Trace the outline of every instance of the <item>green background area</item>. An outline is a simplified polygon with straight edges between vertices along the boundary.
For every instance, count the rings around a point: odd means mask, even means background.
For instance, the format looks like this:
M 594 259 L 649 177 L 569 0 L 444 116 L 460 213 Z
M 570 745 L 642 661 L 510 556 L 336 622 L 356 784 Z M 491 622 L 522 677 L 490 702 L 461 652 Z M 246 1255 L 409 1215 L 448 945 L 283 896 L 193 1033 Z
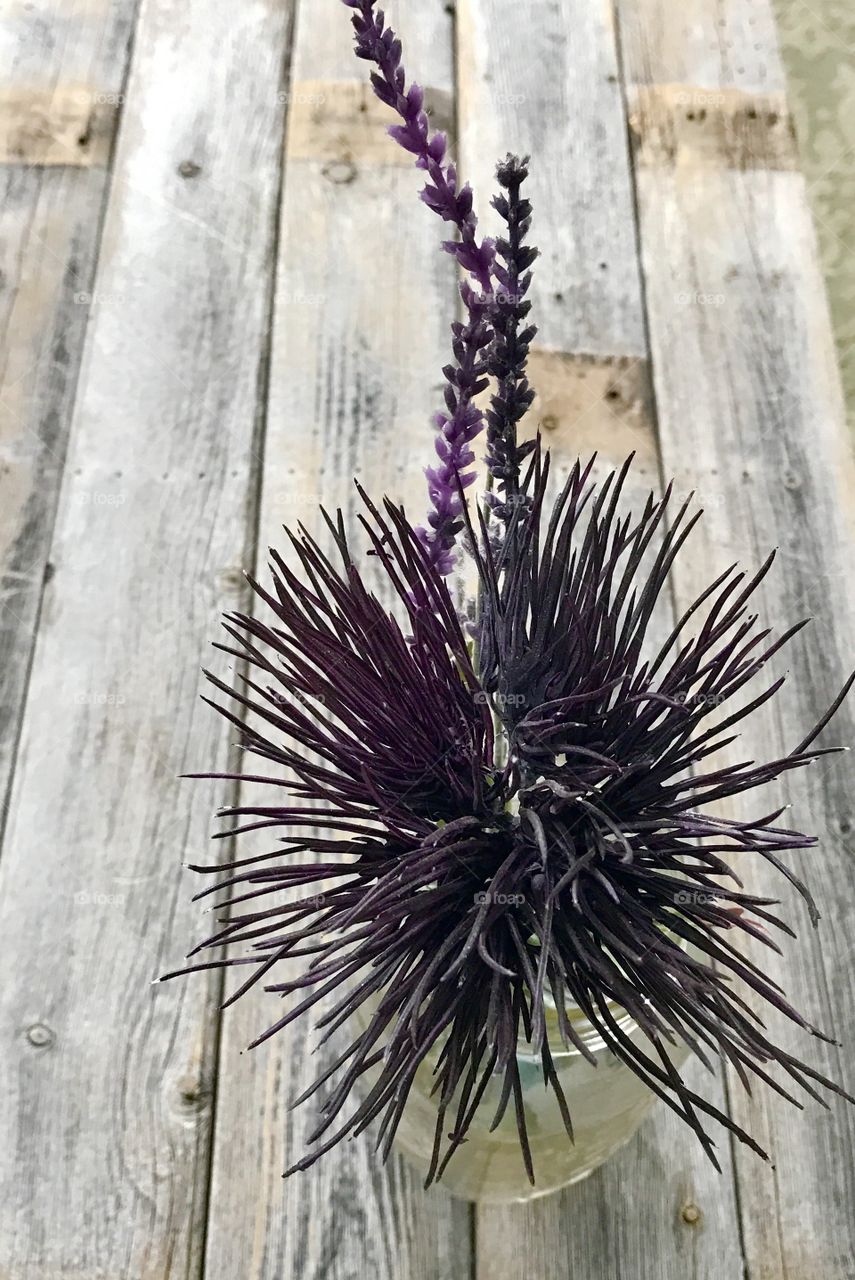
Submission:
M 791 101 L 797 125 L 802 162 L 809 189 L 829 295 L 843 379 L 850 428 L 855 434 L 855 229 L 852 222 L 855 209 L 855 6 L 852 0 L 776 0 L 782 49 L 789 79 Z

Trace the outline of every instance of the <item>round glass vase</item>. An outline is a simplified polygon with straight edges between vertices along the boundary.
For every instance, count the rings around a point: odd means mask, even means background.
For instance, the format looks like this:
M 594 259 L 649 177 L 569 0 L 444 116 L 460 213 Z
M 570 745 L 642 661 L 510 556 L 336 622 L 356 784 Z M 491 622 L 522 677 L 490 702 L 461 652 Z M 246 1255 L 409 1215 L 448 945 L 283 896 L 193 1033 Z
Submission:
M 574 1029 L 595 1057 L 593 1064 L 577 1049 L 562 1045 L 554 1012 L 547 1019 L 549 1045 L 574 1127 L 574 1143 L 567 1136 L 554 1091 L 545 1085 L 540 1056 L 520 1040 L 517 1055 L 526 1113 L 526 1121 L 536 1183 L 530 1185 L 523 1162 L 512 1098 L 497 1129 L 489 1131 L 499 1103 L 502 1077 L 491 1078 L 464 1142 L 451 1157 L 439 1184 L 456 1197 L 483 1203 L 526 1202 L 581 1181 L 630 1140 L 657 1099 L 647 1086 L 608 1049 L 579 1009 L 567 1009 Z M 436 1099 L 431 1097 L 438 1049 L 426 1058 L 417 1072 L 393 1145 L 424 1177 L 430 1165 L 437 1114 Z M 650 1049 L 648 1038 L 624 1011 L 611 1007 L 622 1031 L 641 1049 Z M 686 1045 L 666 1046 L 670 1059 L 678 1068 L 688 1054 Z M 455 1099 L 445 1116 L 448 1122 L 454 1114 Z

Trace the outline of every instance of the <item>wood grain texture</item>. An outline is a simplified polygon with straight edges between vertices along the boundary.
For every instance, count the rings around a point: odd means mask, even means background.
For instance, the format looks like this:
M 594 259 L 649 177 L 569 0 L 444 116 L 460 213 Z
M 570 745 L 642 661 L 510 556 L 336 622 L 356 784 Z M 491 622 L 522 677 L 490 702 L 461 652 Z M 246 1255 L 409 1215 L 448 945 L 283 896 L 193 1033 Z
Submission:
M 492 157 L 509 148 L 532 155 L 530 194 L 535 209 L 532 239 L 544 252 L 535 269 L 533 317 L 541 328 L 531 358 L 531 378 L 538 395 L 527 426 L 540 426 L 560 473 L 580 454 L 600 450 L 599 474 L 637 454 L 625 501 L 636 509 L 659 483 L 659 463 L 638 265 L 626 123 L 613 30 L 606 11 L 570 0 L 543 6 L 536 23 L 512 24 L 499 0 L 468 0 L 458 8 L 461 36 L 460 73 L 465 171 L 473 178 L 483 206 L 492 187 Z M 743 1271 L 727 1142 L 720 1148 L 725 1174 L 719 1178 L 676 1116 L 660 1106 L 629 1146 L 579 1186 L 526 1207 L 483 1207 L 477 1213 L 476 1247 L 478 1280 L 525 1280 L 530 1276 L 584 1276 L 586 1280 L 741 1280 Z M 722 1106 L 723 1086 L 691 1066 L 693 1083 Z M 656 627 L 665 634 L 674 622 L 665 600 Z
M 493 167 L 511 149 L 534 157 L 528 192 L 536 210 L 533 239 L 540 249 L 537 302 L 538 344 L 549 349 L 594 355 L 646 355 L 624 124 L 613 41 L 605 7 L 584 6 L 571 0 L 550 0 L 522 19 L 494 0 L 458 0 L 459 110 L 466 127 L 462 151 L 465 170 L 477 178 L 479 204 L 487 221 L 489 197 L 495 186 Z
M 258 0 L 242 5 L 148 1 L 138 31 L 94 294 L 93 310 L 51 556 L 55 568 L 42 611 L 0 873 L 0 1031 L 4 1084 L 0 1109 L 0 1270 L 5 1280 L 154 1280 L 200 1274 L 207 1181 L 216 1018 L 214 984 L 149 985 L 185 951 L 195 917 L 178 867 L 206 840 L 213 789 L 177 781 L 179 770 L 226 759 L 227 735 L 198 701 L 199 669 L 220 608 L 236 603 L 253 527 L 256 415 L 268 320 L 270 265 L 283 124 L 281 77 L 290 7 Z
M 107 183 L 106 162 L 124 88 L 127 49 L 136 10 L 136 0 L 91 0 L 85 5 L 63 7 L 41 0 L 37 3 L 6 5 L 3 17 L 4 84 L 0 110 L 0 833 L 23 703 L 85 330 L 92 307 L 92 283 Z
M 765 708 L 733 749 L 740 759 L 775 756 L 795 746 L 833 698 L 852 662 L 855 473 L 845 434 L 839 380 L 803 180 L 796 172 L 657 166 L 637 170 L 640 225 L 662 453 L 666 471 L 705 494 L 707 514 L 693 541 L 693 555 L 677 573 L 676 592 L 685 603 L 700 581 L 738 559 L 752 567 L 777 545 L 779 565 L 762 590 L 763 615 L 777 629 L 812 614 L 816 623 L 795 641 L 777 671 L 791 670 L 790 680 L 775 706 Z M 855 1255 L 855 1118 L 851 1106 L 834 1102 L 830 1116 L 809 1100 L 801 1113 L 759 1089 L 752 1101 L 732 1082 L 733 1113 L 773 1155 L 771 1167 L 739 1149 L 736 1163 L 749 1280 L 793 1280 L 805 1276 L 849 1280 Z M 855 928 L 850 757 L 821 762 L 767 796 L 730 810 L 741 816 L 790 800 L 794 825 L 820 834 L 820 848 L 793 858 L 794 871 L 810 880 L 825 920 L 813 934 L 803 910 L 785 895 L 802 937 L 778 959 L 763 948 L 762 963 L 807 1015 L 851 1045 L 855 1024 L 852 939 Z M 663 0 L 619 5 L 630 95 L 660 81 L 695 84 L 705 91 L 781 93 L 783 87 L 769 7 L 755 1 L 724 6 L 693 0 L 677 15 Z M 775 1022 L 775 1030 L 791 1050 L 853 1090 L 852 1058 Z M 826 744 L 854 741 L 851 700 L 824 736 Z M 751 888 L 781 894 L 781 879 L 749 864 L 740 868 Z
M 770 1167 L 720 1141 L 725 1176 L 714 1175 L 683 1126 L 661 1107 L 627 1148 L 581 1186 L 525 1208 L 471 1210 L 436 1188 L 426 1195 L 400 1160 L 381 1169 L 368 1137 L 348 1144 L 307 1174 L 281 1182 L 312 1124 L 311 1106 L 287 1111 L 320 1064 L 302 1027 L 249 1054 L 240 1051 L 277 1011 L 260 992 L 227 1013 L 218 1046 L 217 981 L 147 986 L 206 930 L 178 864 L 204 856 L 210 811 L 227 798 L 221 786 L 176 782 L 179 770 L 225 763 L 230 735 L 195 695 L 220 610 L 245 602 L 239 569 L 264 556 L 284 522 L 315 524 L 318 501 L 342 506 L 354 528 L 353 475 L 422 513 L 431 428 L 455 301 L 453 265 L 435 247 L 443 230 L 415 198 L 421 179 L 383 133 L 384 112 L 367 91 L 338 0 L 300 3 L 293 77 L 287 68 L 296 3 L 145 0 L 129 82 L 124 76 L 136 3 L 13 4 L 4 18 L 12 69 L 0 106 L 0 330 L 0 804 L 18 754 L 0 873 L 0 1274 L 3 1280 L 292 1280 L 450 1280 L 577 1276 L 595 1280 L 852 1280 L 855 1254 L 855 1111 L 843 1104 L 797 1112 L 761 1093 L 748 1100 L 730 1081 L 733 1112 L 774 1154 Z M 753 566 L 777 543 L 780 561 L 762 596 L 773 625 L 813 613 L 817 624 L 791 648 L 791 684 L 743 737 L 738 757 L 783 751 L 797 742 L 835 693 L 852 661 L 855 485 L 825 304 L 768 0 L 616 0 L 615 7 L 546 0 L 521 24 L 500 0 L 457 0 L 462 158 L 488 224 L 493 162 L 509 147 L 532 153 L 539 335 L 530 366 L 538 396 L 527 426 L 542 429 L 562 474 L 577 453 L 600 449 L 599 473 L 637 451 L 630 501 L 673 474 L 679 498 L 698 488 L 707 512 L 674 583 L 678 604 L 736 557 Z M 837 757 L 787 782 L 794 823 L 821 833 L 821 849 L 797 858 L 826 916 L 817 934 L 790 898 L 803 939 L 765 964 L 804 1010 L 850 1045 L 855 1024 L 852 770 Z M 429 0 L 391 12 L 439 127 L 454 114 L 452 6 Z M 789 1047 L 855 1091 L 848 1055 L 776 1025 Z M 851 706 L 825 740 L 853 742 Z M 53 523 L 74 399 L 73 434 L 56 528 Z M 724 1091 L 695 1071 L 695 1082 L 720 1102 Z M 277 201 L 286 130 L 286 168 L 277 237 Z M 781 887 L 746 866 L 750 887 Z M 633 202 L 639 211 L 644 280 L 640 275 Z M 270 301 L 276 320 L 267 370 Z
M 312 4 L 301 4 L 298 18 L 292 74 L 259 543 L 259 573 L 265 577 L 268 545 L 286 550 L 281 525 L 299 521 L 318 528 L 318 503 L 344 507 L 350 529 L 358 536 L 353 476 L 359 476 L 375 495 L 394 494 L 420 518 L 426 502 L 423 468 L 431 453 L 430 412 L 441 405 L 440 368 L 448 357 L 455 293 L 453 263 L 437 248 L 445 230 L 416 197 L 424 179 L 410 166 L 402 166 L 361 86 L 367 68 L 354 60 L 346 12 L 336 5 L 321 23 Z M 206 1272 L 207 1280 L 352 1280 L 367 1275 L 382 1280 L 459 1280 L 470 1274 L 470 1210 L 438 1189 L 424 1194 L 418 1178 L 396 1158 L 382 1168 L 369 1135 L 342 1145 L 307 1172 L 282 1181 L 283 1169 L 303 1154 L 315 1114 L 311 1102 L 291 1113 L 288 1106 L 322 1068 L 323 1057 L 311 1053 L 316 1036 L 298 1024 L 250 1053 L 240 1051 L 279 1014 L 276 999 L 258 989 L 227 1011 L 223 1021 Z M 428 87 L 428 104 L 439 114 L 449 99 L 452 79 L 452 24 L 442 0 L 428 0 L 394 14 L 406 48 L 406 60 Z M 364 104 L 374 130 L 341 111 L 340 103 Z M 388 149 L 383 165 L 377 163 L 379 143 Z

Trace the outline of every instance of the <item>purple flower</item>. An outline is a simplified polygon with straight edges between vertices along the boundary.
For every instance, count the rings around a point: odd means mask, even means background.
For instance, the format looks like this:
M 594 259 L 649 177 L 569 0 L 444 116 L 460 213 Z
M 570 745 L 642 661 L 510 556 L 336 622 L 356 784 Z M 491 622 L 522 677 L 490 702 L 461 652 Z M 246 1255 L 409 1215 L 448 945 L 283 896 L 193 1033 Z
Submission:
M 455 364 L 446 365 L 446 411 L 433 416 L 436 429 L 435 449 L 440 464 L 426 469 L 431 509 L 427 527 L 418 531 L 434 565 L 446 576 L 453 571 L 455 540 L 462 526 L 460 492 L 475 481 L 471 443 L 483 429 L 484 417 L 474 398 L 488 385 L 484 378 L 489 366 L 484 356 L 493 339 L 491 318 L 495 248 L 492 239 L 477 239 L 472 192 L 468 184 L 459 188 L 455 165 L 446 159 L 447 141 L 443 133 L 431 133 L 422 88 L 414 83 L 407 89 L 400 41 L 386 24 L 383 12 L 374 10 L 374 0 L 342 0 L 349 7 L 358 11 L 353 16 L 356 56 L 374 62 L 379 69 L 370 76 L 376 95 L 400 115 L 404 123 L 389 129 L 390 136 L 415 157 L 416 165 L 426 171 L 428 180 L 420 196 L 426 205 L 456 227 L 461 239 L 442 243 L 479 288 L 463 283 L 460 289 L 468 320 L 452 325 Z
M 467 324 L 457 322 L 452 326 L 455 363 L 446 366 L 443 371 L 448 384 L 446 390 L 446 412 L 436 414 L 434 420 L 437 431 L 435 446 L 440 465 L 425 469 L 432 508 L 428 518 L 430 529 L 416 530 L 441 575 L 449 575 L 455 566 L 453 550 L 457 536 L 463 526 L 461 492 L 476 480 L 475 472 L 467 469 L 475 462 L 475 455 L 469 446 L 483 428 L 483 416 L 474 399 L 489 385 L 485 374 L 489 366 L 483 354 L 493 335 L 487 320 L 487 306 L 476 298 L 472 290 L 464 284 L 461 291 L 469 316 Z
M 736 823 L 705 812 L 712 803 L 754 790 L 827 753 L 811 746 L 835 707 L 789 755 L 769 763 L 716 767 L 708 763 L 739 722 L 777 692 L 779 679 L 744 701 L 739 697 L 799 627 L 771 643 L 746 606 L 770 563 L 749 579 L 732 569 L 705 588 L 651 662 L 640 657 L 655 605 L 691 525 L 683 506 L 663 533 L 667 497 L 623 518 L 617 508 L 626 468 L 593 489 L 588 466 L 576 465 L 551 515 L 542 510 L 548 467 L 537 452 L 522 485 L 532 502 L 524 520 L 516 508 L 498 558 L 482 537 L 478 563 L 489 605 L 480 674 L 474 667 L 446 584 L 400 510 L 388 502 L 383 514 L 365 498 L 374 569 L 398 598 L 406 629 L 381 605 L 354 562 L 341 515 L 329 522 L 337 564 L 305 532 L 291 536 L 299 571 L 272 552 L 271 589 L 252 583 L 266 616 L 227 615 L 225 651 L 249 666 L 241 693 L 209 677 L 233 706 L 217 706 L 240 730 L 244 754 L 261 762 L 238 776 L 262 795 L 225 811 L 227 836 L 264 829 L 277 839 L 271 851 L 208 869 L 228 911 L 188 968 L 249 967 L 236 998 L 258 982 L 288 1003 L 257 1044 L 329 1000 L 317 1024 L 327 1036 L 347 1025 L 351 1039 L 301 1101 L 326 1088 L 312 1150 L 293 1167 L 303 1170 L 341 1139 L 377 1119 L 386 1155 L 420 1063 L 441 1043 L 436 1075 L 438 1118 L 429 1182 L 441 1173 L 467 1135 L 486 1083 L 497 1072 L 505 1081 L 497 1121 L 514 1100 L 522 1158 L 534 1183 L 517 1057 L 517 1038 L 529 1040 L 573 1134 L 545 1031 L 546 1001 L 552 1000 L 564 1044 L 587 1052 L 563 1010 L 575 1002 L 613 1053 L 690 1126 L 715 1164 L 703 1118 L 712 1117 L 758 1152 L 755 1141 L 666 1065 L 666 1045 L 685 1041 L 702 1060 L 727 1059 L 741 1078 L 772 1082 L 765 1068 L 772 1061 L 805 1093 L 839 1088 L 775 1043 L 732 988 L 734 975 L 810 1034 L 820 1035 L 730 939 L 742 932 L 777 950 L 768 930 L 792 931 L 772 910 L 774 900 L 746 893 L 728 861 L 733 851 L 769 862 L 813 901 L 781 856 L 816 844 L 814 837 L 776 826 L 781 810 Z M 614 1003 L 626 1010 L 650 1038 L 647 1053 L 628 1038 L 610 1011 Z M 509 747 L 507 766 L 497 761 L 494 719 Z M 371 1068 L 380 1073 L 359 1102 L 353 1088 Z M 646 575 L 638 562 L 660 534 L 660 549 Z M 363 1003 L 369 1007 L 365 1031 L 348 1021 Z M 284 889 L 310 892 L 283 903 Z
M 771 864 L 804 895 L 814 924 L 819 912 L 786 858 L 817 843 L 813 836 L 777 825 L 783 809 L 742 821 L 722 819 L 708 808 L 771 783 L 834 749 L 813 746 L 855 679 L 811 731 L 780 760 L 715 765 L 714 754 L 735 740 L 740 723 L 776 694 L 783 680 L 754 686 L 802 622 L 774 640 L 748 608 L 772 558 L 751 578 L 732 568 L 701 590 L 666 642 L 647 654 L 654 611 L 693 523 L 685 505 L 667 522 L 668 494 L 627 515 L 619 505 L 629 463 L 595 487 L 589 465 L 576 464 L 551 511 L 543 506 L 550 466 L 539 445 L 518 445 L 517 428 L 533 396 L 524 371 L 531 338 L 526 295 L 535 251 L 525 244 L 531 209 L 520 193 L 527 164 L 510 156 L 500 167 L 496 208 L 508 230 L 497 246 L 476 239 L 471 193 L 445 159 L 445 139 L 430 133 L 419 87 L 406 87 L 400 44 L 370 0 L 344 0 L 354 12 L 358 54 L 375 62 L 374 91 L 402 117 L 392 134 L 428 174 L 424 201 L 459 231 L 447 246 L 473 280 L 461 286 L 467 319 L 454 325 L 444 412 L 436 416 L 438 465 L 427 470 L 432 507 L 428 530 L 415 530 L 390 500 L 380 510 L 362 493 L 371 567 L 386 591 L 375 594 L 355 559 L 342 516 L 325 516 L 333 558 L 303 530 L 290 534 L 296 568 L 271 551 L 271 587 L 252 582 L 262 615 L 228 614 L 224 649 L 247 671 L 236 694 L 213 673 L 210 682 L 228 701 L 216 708 L 239 728 L 245 757 L 263 762 L 232 779 L 261 794 L 224 811 L 227 837 L 264 829 L 277 841 L 269 851 L 210 868 L 224 913 L 213 936 L 193 949 L 189 970 L 235 965 L 250 970 L 231 1002 L 259 982 L 288 1004 L 257 1044 L 329 1000 L 318 1022 L 326 1038 L 346 1027 L 351 1039 L 301 1100 L 322 1091 L 321 1116 L 298 1170 L 375 1120 L 387 1155 L 419 1067 L 434 1050 L 438 1117 L 428 1183 L 439 1176 L 468 1134 L 491 1076 L 503 1080 L 495 1125 L 513 1103 L 524 1167 L 535 1182 L 516 1048 L 520 1036 L 533 1046 L 572 1141 L 572 1123 L 546 1036 L 546 1010 L 552 1004 L 562 1044 L 588 1054 L 565 1011 L 575 1004 L 611 1051 L 689 1125 L 715 1164 L 709 1117 L 763 1155 L 752 1137 L 687 1084 L 668 1057 L 668 1046 L 683 1043 L 703 1062 L 726 1061 L 746 1087 L 754 1077 L 796 1102 L 790 1086 L 822 1102 L 818 1087 L 843 1092 L 776 1043 L 734 987 L 734 977 L 808 1033 L 821 1036 L 734 941 L 744 934 L 776 950 L 772 929 L 793 935 L 768 898 L 747 893 L 730 864 L 734 852 Z M 477 659 L 470 651 L 447 584 L 457 536 L 464 527 L 480 581 Z M 475 399 L 494 377 L 487 452 L 497 488 L 491 510 L 472 517 L 464 500 L 483 417 Z M 642 1049 L 612 1014 L 623 1008 L 648 1038 Z M 790 1080 L 786 1089 L 766 1071 L 770 1062 Z M 373 1082 L 358 1101 L 355 1087 L 369 1071 Z M 350 1018 L 364 1004 L 363 1030 Z
M 357 57 L 374 62 L 379 70 L 370 74 L 376 96 L 398 113 L 404 124 L 388 128 L 390 136 L 415 157 L 416 165 L 427 172 L 427 183 L 421 194 L 424 203 L 446 221 L 453 223 L 460 234 L 460 241 L 447 241 L 443 246 L 476 281 L 484 293 L 491 292 L 494 243 L 487 238 L 479 242 L 476 236 L 477 220 L 473 212 L 473 195 L 468 183 L 459 188 L 456 167 L 446 159 L 447 139 L 442 132 L 431 133 L 427 114 L 423 108 L 424 92 L 417 83 L 407 88 L 404 68 L 401 64 L 402 46 L 392 29 L 385 26 L 384 12 L 374 10 L 375 0 L 343 0 L 344 5 L 355 10 L 352 21 L 355 32 L 355 49 Z
M 507 226 L 507 236 L 497 241 L 497 260 L 493 268 L 497 287 L 491 314 L 495 334 L 490 356 L 490 372 L 497 384 L 487 415 L 487 464 L 498 491 L 490 494 L 492 510 L 506 524 L 514 504 L 520 497 L 520 470 L 525 458 L 534 447 L 534 441 L 518 444 L 517 429 L 535 396 L 525 375 L 529 346 L 538 331 L 534 325 L 522 326 L 532 307 L 526 297 L 532 278 L 530 269 L 537 256 L 537 250 L 524 243 L 530 227 L 531 204 L 519 194 L 528 174 L 528 160 L 509 155 L 497 168 L 497 177 L 502 191 L 493 199 L 493 206 Z

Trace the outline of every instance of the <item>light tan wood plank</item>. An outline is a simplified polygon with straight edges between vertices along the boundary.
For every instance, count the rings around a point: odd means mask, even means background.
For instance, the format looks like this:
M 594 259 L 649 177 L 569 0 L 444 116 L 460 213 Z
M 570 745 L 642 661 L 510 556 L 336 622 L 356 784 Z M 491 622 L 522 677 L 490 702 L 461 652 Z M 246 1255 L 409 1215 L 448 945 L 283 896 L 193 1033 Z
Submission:
M 343 507 L 358 543 L 353 478 L 357 474 L 373 494 L 402 498 L 419 520 L 427 503 L 422 468 L 431 458 L 431 412 L 441 405 L 441 369 L 450 348 L 448 328 L 455 306 L 454 265 L 437 247 L 445 229 L 416 198 L 424 178 L 401 159 L 382 127 L 394 119 L 374 106 L 363 87 L 368 68 L 353 57 L 346 11 L 337 4 L 322 22 L 305 3 L 299 10 L 292 77 L 259 546 L 259 572 L 263 577 L 269 543 L 285 551 L 282 523 L 317 525 L 317 503 Z M 208 1280 L 344 1279 L 364 1275 L 383 1280 L 456 1280 L 470 1273 L 470 1210 L 439 1189 L 424 1194 L 418 1178 L 395 1157 L 384 1170 L 369 1135 L 340 1146 L 312 1169 L 282 1182 L 282 1170 L 303 1154 L 314 1117 L 311 1102 L 291 1113 L 287 1107 L 323 1066 L 323 1057 L 309 1053 L 317 1038 L 304 1025 L 296 1026 L 247 1054 L 240 1051 L 280 1014 L 276 998 L 257 990 L 224 1014 L 206 1272 Z M 430 0 L 389 14 L 405 41 L 406 64 L 424 85 L 438 121 L 447 120 L 452 81 L 452 24 L 442 0 Z
M 65 85 L 48 91 L 5 89 L 0 92 L 0 163 L 41 167 L 105 167 L 109 160 L 118 113 L 120 94 L 95 93 L 86 85 Z
M 228 735 L 198 700 L 199 672 L 220 609 L 236 603 L 253 530 L 256 420 L 268 322 L 272 244 L 283 132 L 282 74 L 288 43 L 290 5 L 256 3 L 236 8 L 197 2 L 181 7 L 149 0 L 137 33 L 62 497 L 50 554 L 55 568 L 42 609 L 0 876 L 0 1035 L 4 1083 L 0 1112 L 0 1273 L 11 1280 L 192 1277 L 200 1274 L 210 1138 L 216 1017 L 214 983 L 149 985 L 185 951 L 196 919 L 179 866 L 205 842 L 215 789 L 176 780 L 182 769 L 225 762 Z
M 809 614 L 816 620 L 775 667 L 791 676 L 775 707 L 765 708 L 734 749 L 740 759 L 776 756 L 795 746 L 838 690 L 853 660 L 853 466 L 845 435 L 842 397 L 803 179 L 794 171 L 666 163 L 639 166 L 637 192 L 664 469 L 705 496 L 707 515 L 675 580 L 678 598 L 687 601 L 701 579 L 736 559 L 755 566 L 777 545 L 779 563 L 761 593 L 764 617 L 779 628 Z M 804 1276 L 848 1280 L 855 1254 L 855 1119 L 851 1106 L 833 1102 L 830 1116 L 809 1100 L 801 1113 L 759 1089 L 751 1102 L 733 1082 L 733 1113 L 772 1153 L 771 1167 L 737 1149 L 739 1196 L 749 1280 L 781 1280 Z M 838 757 L 791 778 L 768 796 L 730 809 L 738 815 L 790 800 L 792 825 L 820 834 L 819 849 L 792 857 L 793 869 L 812 884 L 824 919 L 816 934 L 793 894 L 783 894 L 801 935 L 780 960 L 763 949 L 763 964 L 807 1015 L 851 1045 L 855 1019 L 851 939 L 853 932 L 851 763 Z M 699 94 L 781 94 L 784 89 L 769 6 L 755 1 L 725 5 L 693 0 L 677 14 L 662 0 L 620 4 L 630 104 L 662 82 L 695 85 Z M 773 1021 L 776 1032 L 791 1051 L 853 1089 L 852 1058 Z M 824 736 L 828 744 L 854 741 L 851 701 Z M 741 869 L 752 889 L 782 893 L 782 880 L 743 862 Z
M 761 94 L 739 90 L 711 90 L 692 85 L 668 84 L 634 86 L 631 98 L 632 110 L 629 121 L 638 165 L 720 169 L 729 167 L 746 170 L 798 169 L 799 165 L 794 126 L 784 93 Z
M 514 23 L 498 0 L 467 0 L 459 6 L 465 168 L 476 181 L 482 205 L 492 189 L 492 159 L 510 149 L 532 155 L 529 195 L 534 205 L 532 240 L 543 252 L 535 267 L 532 319 L 540 326 L 529 374 L 537 393 L 528 428 L 539 425 L 561 473 L 578 456 L 600 450 L 599 475 L 619 464 L 634 450 L 637 457 L 625 500 L 636 509 L 659 483 L 659 462 L 635 236 L 631 174 L 614 33 L 606 11 L 570 0 L 544 7 L 535 23 Z M 525 1280 L 530 1276 L 583 1276 L 588 1280 L 685 1280 L 738 1280 L 742 1273 L 727 1142 L 720 1144 L 725 1176 L 718 1177 L 683 1124 L 660 1106 L 630 1145 L 579 1186 L 526 1207 L 483 1208 L 478 1213 L 476 1242 L 479 1280 Z M 723 1086 L 690 1066 L 691 1080 L 722 1105 Z M 673 621 L 665 600 L 656 628 L 667 633 Z

